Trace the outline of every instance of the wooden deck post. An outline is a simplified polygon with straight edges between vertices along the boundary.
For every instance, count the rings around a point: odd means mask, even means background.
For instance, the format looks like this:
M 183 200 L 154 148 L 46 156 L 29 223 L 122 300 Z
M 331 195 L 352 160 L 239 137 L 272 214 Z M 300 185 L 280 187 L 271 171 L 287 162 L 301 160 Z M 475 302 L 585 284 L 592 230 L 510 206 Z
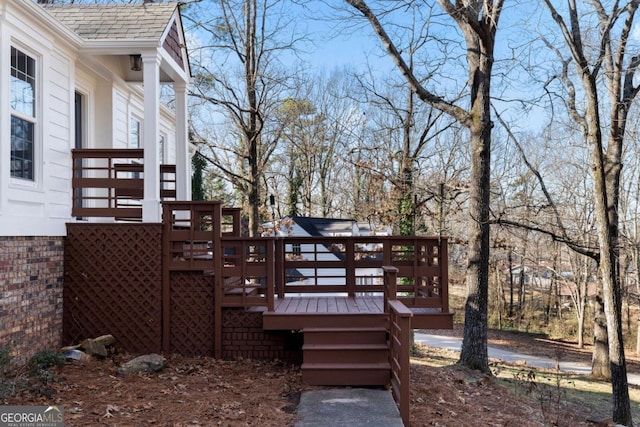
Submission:
M 284 298 L 285 291 L 285 287 L 284 254 L 284 240 L 281 238 L 275 238 L 274 241 L 275 246 L 274 249 L 275 275 L 275 291 L 280 299 Z
M 356 290 L 355 275 L 355 244 L 352 239 L 348 239 L 344 243 L 346 247 L 345 260 L 346 264 L 345 269 L 345 277 L 347 292 L 349 297 L 355 297 Z
M 223 343 L 222 339 L 223 329 L 223 323 L 222 306 L 224 279 L 222 272 L 223 261 L 222 244 L 222 230 L 220 229 L 222 221 L 222 206 L 219 202 L 212 206 L 211 219 L 213 252 L 214 290 L 214 305 L 215 309 L 214 318 L 214 357 L 218 359 L 222 358 L 222 351 Z M 194 226 L 192 220 L 192 227 Z
M 448 283 L 448 243 L 446 237 L 439 237 L 439 260 L 440 278 L 441 282 L 439 283 L 441 295 L 442 313 L 449 313 Z
M 274 301 L 275 289 L 276 271 L 277 271 L 276 267 L 277 259 L 275 259 L 276 248 L 275 247 L 275 241 L 269 239 L 266 243 L 266 258 L 265 258 L 267 273 L 267 293 L 266 297 L 267 301 L 267 311 L 273 311 L 275 306 Z
M 171 254 L 170 247 L 170 236 L 172 211 L 169 206 L 163 204 L 162 233 L 162 309 L 162 345 L 161 343 L 162 352 L 166 353 L 170 353 L 170 318 L 171 314 L 170 303 L 170 258 Z
M 384 294 L 384 312 L 388 313 L 389 308 L 387 303 L 391 300 L 397 300 L 397 277 L 398 269 L 395 267 L 386 265 L 382 267 L 383 272 Z

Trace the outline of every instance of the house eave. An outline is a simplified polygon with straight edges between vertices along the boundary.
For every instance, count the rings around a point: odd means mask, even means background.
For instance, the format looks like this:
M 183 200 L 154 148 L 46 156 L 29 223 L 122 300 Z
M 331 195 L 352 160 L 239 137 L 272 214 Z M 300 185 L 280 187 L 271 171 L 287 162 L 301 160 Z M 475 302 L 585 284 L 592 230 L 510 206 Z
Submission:
M 34 20 L 47 23 L 46 27 L 51 33 L 55 35 L 58 41 L 64 41 L 73 48 L 80 49 L 84 43 L 84 40 L 78 35 L 66 26 L 56 19 L 37 3 L 30 1 L 11 1 L 11 7 L 15 7 L 19 11 L 26 14 Z M 5 3 L 4 8 L 6 11 L 9 6 Z
M 123 55 L 138 54 L 142 51 L 147 50 L 157 50 L 162 49 L 157 40 L 153 39 L 145 40 L 131 40 L 127 39 L 107 40 L 85 40 L 84 44 L 80 51 L 82 54 L 89 55 Z

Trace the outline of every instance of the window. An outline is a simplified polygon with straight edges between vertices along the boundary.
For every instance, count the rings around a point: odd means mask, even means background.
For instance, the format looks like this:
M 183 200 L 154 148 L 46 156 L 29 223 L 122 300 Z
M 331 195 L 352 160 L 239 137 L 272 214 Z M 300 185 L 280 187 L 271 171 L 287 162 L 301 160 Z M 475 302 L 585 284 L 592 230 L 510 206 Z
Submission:
M 133 117 L 130 123 L 130 148 L 141 148 L 141 122 Z M 138 180 L 142 178 L 140 172 L 131 172 L 131 179 Z M 137 161 L 132 161 L 133 164 L 142 165 Z
M 36 60 L 12 46 L 11 51 L 11 158 L 11 177 L 34 181 L 35 134 L 36 116 Z
M 292 244 L 292 253 L 296 258 L 296 259 L 300 258 L 302 254 L 302 250 L 300 242 L 295 244 Z
M 160 135 L 159 146 L 159 162 L 160 164 L 164 164 L 165 162 L 164 158 L 165 144 L 165 137 L 164 135 Z
M 139 120 L 131 118 L 130 141 L 130 148 L 140 148 L 141 144 L 141 124 Z

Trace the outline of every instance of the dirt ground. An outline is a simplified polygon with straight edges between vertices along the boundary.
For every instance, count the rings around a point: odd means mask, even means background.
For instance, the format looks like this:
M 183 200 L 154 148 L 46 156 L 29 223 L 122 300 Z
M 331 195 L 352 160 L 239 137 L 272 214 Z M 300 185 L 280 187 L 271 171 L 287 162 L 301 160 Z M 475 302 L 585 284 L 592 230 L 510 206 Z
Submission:
M 171 356 L 164 370 L 156 374 L 119 376 L 116 372 L 118 366 L 133 356 L 117 355 L 109 359 L 84 362 L 70 361 L 60 368 L 50 398 L 38 397 L 26 392 L 6 400 L 5 404 L 63 405 L 66 425 L 71 426 L 279 426 L 292 426 L 295 421 L 295 411 L 302 391 L 315 388 L 302 384 L 299 368 L 277 362 L 231 361 Z M 555 425 L 557 419 L 567 426 L 593 426 L 583 408 L 564 404 L 551 420 L 535 401 L 517 395 L 493 378 L 450 363 L 443 367 L 434 366 L 433 362 L 440 358 L 450 360 L 452 356 L 444 350 L 422 347 L 412 360 L 411 383 L 411 426 L 534 426 Z M 562 360 L 590 361 L 590 350 L 578 351 L 572 344 L 555 342 L 540 336 L 491 332 L 490 345 L 501 346 L 524 352 L 542 354 L 552 357 L 562 354 Z M 446 333 L 460 334 L 459 328 Z M 637 368 L 637 361 L 630 360 L 630 364 Z

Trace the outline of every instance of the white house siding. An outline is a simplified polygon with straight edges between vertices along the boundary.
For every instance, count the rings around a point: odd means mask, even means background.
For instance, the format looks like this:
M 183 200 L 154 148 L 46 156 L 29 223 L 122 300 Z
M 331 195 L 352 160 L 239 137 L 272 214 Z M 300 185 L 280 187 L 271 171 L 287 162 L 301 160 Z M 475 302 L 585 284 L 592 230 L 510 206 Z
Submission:
M 95 134 L 91 133 L 91 126 L 89 126 L 86 144 L 86 148 L 108 148 L 112 147 L 112 143 L 115 139 L 114 134 L 114 127 L 112 118 L 114 115 L 114 98 L 112 85 L 108 82 L 100 81 L 95 87 L 95 98 L 91 98 L 87 99 L 89 109 L 93 108 L 94 113 L 87 118 L 95 123 Z M 94 82 L 88 82 L 88 88 Z
M 175 127 L 173 123 L 173 117 L 167 108 L 162 108 L 160 116 L 160 135 L 165 137 L 164 160 L 164 164 L 176 164 L 176 134 Z
M 112 144 L 112 148 L 129 148 L 128 144 L 129 142 L 129 107 L 128 96 L 124 93 L 116 88 L 113 88 L 113 132 L 114 138 Z
M 300 244 L 300 250 L 302 259 L 309 261 L 320 261 L 318 269 L 298 269 L 297 272 L 301 275 L 300 279 L 289 284 L 302 285 L 313 285 L 317 286 L 330 285 L 346 285 L 346 270 L 339 268 L 330 268 L 322 267 L 322 261 L 339 261 L 338 257 L 323 245 L 315 243 L 313 244 Z M 355 270 L 356 280 L 356 285 L 382 285 L 382 278 L 383 274 L 381 269 L 371 268 L 359 268 Z M 309 236 L 309 232 L 293 221 L 287 230 L 283 230 L 282 235 L 293 237 L 304 237 Z M 357 235 L 357 226 L 354 227 L 351 233 L 344 234 L 344 236 L 350 236 Z M 285 251 L 289 253 L 293 252 L 293 247 L 290 243 L 285 246 Z M 334 237 L 339 238 L 336 234 Z
M 44 138 L 44 152 L 45 190 L 48 195 L 46 215 L 53 221 L 60 222 L 69 221 L 72 201 L 71 169 L 72 165 L 70 151 L 74 144 L 74 132 L 72 131 L 74 123 L 73 113 L 74 109 L 73 100 L 74 87 L 73 83 L 74 71 L 73 63 L 68 57 L 64 57 L 53 51 L 50 70 L 46 76 L 50 90 L 45 96 L 49 98 L 48 109 L 49 113 L 47 131 Z
M 73 53 L 67 44 L 62 41 L 60 35 L 54 36 L 48 26 L 42 27 L 40 17 L 31 15 L 20 7 L 6 9 L 7 15 L 1 24 L 2 76 L 2 92 L 8 94 L 1 97 L 0 118 L 1 139 L 0 194 L 0 236 L 63 236 L 65 232 L 65 222 L 70 219 L 71 202 L 70 137 L 72 133 Z M 10 52 L 12 45 L 34 58 L 37 66 L 36 81 L 37 106 L 36 113 L 36 134 L 34 158 L 34 181 L 15 179 L 10 176 L 10 117 L 9 76 Z

